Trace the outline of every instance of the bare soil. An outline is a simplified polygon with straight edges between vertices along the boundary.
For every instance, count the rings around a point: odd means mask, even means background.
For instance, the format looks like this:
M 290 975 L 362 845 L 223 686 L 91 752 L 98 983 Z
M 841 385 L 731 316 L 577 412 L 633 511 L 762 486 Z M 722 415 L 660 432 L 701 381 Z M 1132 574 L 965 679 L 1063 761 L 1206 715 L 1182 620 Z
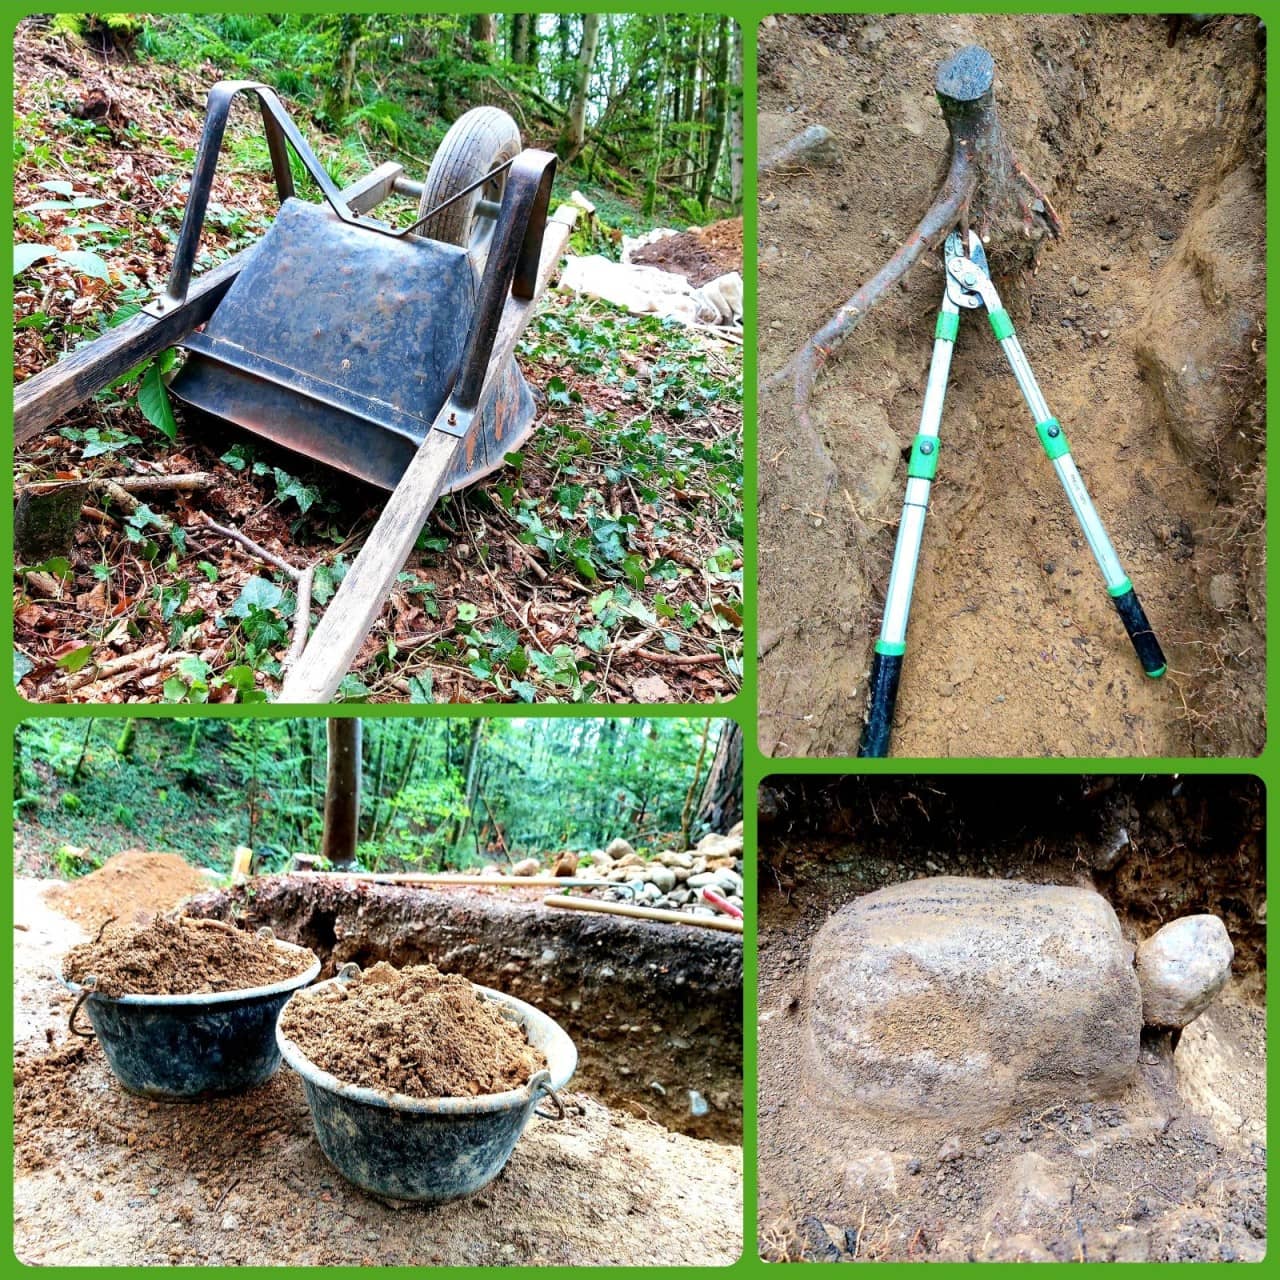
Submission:
M 1150 779 L 789 779 L 770 792 L 761 847 L 759 999 L 759 1244 L 766 1257 L 824 1260 L 1258 1260 L 1266 1249 L 1265 868 L 1261 787 L 1247 779 Z M 1178 915 L 1212 910 L 1222 915 L 1237 946 L 1231 984 L 1175 1044 L 1159 1033 L 1143 1035 L 1136 1082 L 1115 1100 L 1055 1104 L 990 1125 L 972 1120 L 898 1119 L 891 1125 L 833 1107 L 807 1089 L 806 970 L 814 934 L 839 906 L 883 885 L 934 873 L 977 875 L 1095 886 L 1112 904 L 1130 941 Z
M 283 950 L 271 940 L 217 921 L 159 917 L 144 926 L 106 926 L 93 940 L 73 948 L 64 959 L 63 971 L 70 980 L 82 983 L 89 974 L 96 978 L 96 990 L 107 996 L 142 994 L 182 995 L 246 990 L 280 983 L 301 974 L 315 962 L 313 957 Z
M 478 1195 L 436 1208 L 394 1209 L 350 1187 L 326 1162 L 314 1138 L 301 1082 L 284 1068 L 268 1084 L 236 1098 L 182 1105 L 149 1102 L 127 1094 L 115 1083 L 96 1044 L 72 1043 L 64 1029 L 72 1001 L 52 976 L 60 941 L 73 926 L 44 903 L 39 885 L 19 880 L 15 892 L 20 930 L 16 977 L 23 1011 L 16 1057 L 14 1244 L 22 1262 L 39 1265 L 727 1265 L 742 1253 L 741 1149 L 694 1140 L 613 1110 L 582 1093 L 565 1094 L 570 1116 L 562 1124 L 534 1119 L 499 1178 Z
M 48 895 L 50 903 L 66 915 L 95 933 L 107 919 L 114 918 L 123 923 L 143 923 L 155 913 L 177 906 L 187 898 L 209 888 L 209 880 L 178 855 L 131 848 L 115 854 L 94 871 L 73 881 L 53 886 Z
M 743 936 L 584 912 L 548 910 L 539 903 L 516 899 L 510 890 L 447 892 L 330 877 L 260 876 L 245 885 L 205 895 L 189 905 L 190 913 L 237 920 L 249 926 L 270 925 L 280 938 L 308 947 L 321 958 L 325 977 L 350 961 L 367 968 L 383 960 L 398 967 L 427 963 L 527 1001 L 555 1018 L 576 1042 L 580 1055 L 574 1083 L 620 1111 L 658 1122 L 679 1133 L 739 1144 L 743 1125 Z
M 763 153 L 814 122 L 833 131 L 837 163 L 762 179 L 760 194 L 760 369 L 764 380 L 893 253 L 931 202 L 947 155 L 947 133 L 932 92 L 936 64 L 965 43 L 982 43 L 996 57 L 996 98 L 1011 145 L 1067 224 L 1062 240 L 1045 246 L 1037 274 L 996 281 L 1051 408 L 1066 427 L 1077 463 L 1168 654 L 1170 672 L 1162 682 L 1143 677 L 999 350 L 980 316 L 963 320 L 953 363 L 893 743 L 896 756 L 1162 756 L 1256 754 L 1264 742 L 1263 388 L 1265 355 L 1262 36 L 1257 19 L 1227 17 L 1176 29 L 1157 16 L 793 16 L 770 20 L 762 31 L 759 88 Z M 817 457 L 794 428 L 790 387 L 762 392 L 760 438 L 761 749 L 777 755 L 854 754 L 901 503 L 906 454 L 916 431 L 942 282 L 935 253 L 869 314 L 819 379 L 812 414 L 840 478 L 828 495 Z
M 545 1064 L 545 1058 L 528 1044 L 521 1030 L 480 997 L 469 981 L 457 975 L 445 975 L 433 966 L 409 966 L 399 971 L 382 961 L 339 987 L 329 986 L 302 991 L 285 1006 L 280 1027 L 315 1066 L 344 1083 L 419 1098 L 463 1097 L 522 1088 Z
M 742 236 L 743 220 L 739 217 L 724 220 L 661 239 L 633 253 L 630 260 L 637 264 L 648 265 L 685 275 L 693 286 L 698 287 L 726 273 L 742 270 L 743 260 Z

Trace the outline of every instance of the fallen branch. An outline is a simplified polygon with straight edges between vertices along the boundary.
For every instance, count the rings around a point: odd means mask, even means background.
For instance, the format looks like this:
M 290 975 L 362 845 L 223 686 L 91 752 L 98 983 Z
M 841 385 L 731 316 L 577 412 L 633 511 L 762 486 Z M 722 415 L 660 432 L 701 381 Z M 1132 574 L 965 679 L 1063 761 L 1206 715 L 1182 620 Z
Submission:
M 791 381 L 796 424 L 806 433 L 830 491 L 837 479 L 837 470 L 811 419 L 809 406 L 819 371 L 844 344 L 870 309 L 905 275 L 925 251 L 936 249 L 957 226 L 966 237 L 975 213 L 983 241 L 998 235 L 1002 246 L 1013 235 L 1035 250 L 1044 232 L 1056 237 L 1062 229 L 1055 210 L 1012 155 L 997 116 L 994 94 L 994 61 L 986 50 L 972 46 L 959 51 L 938 67 L 936 93 L 952 140 L 948 173 L 932 204 L 896 253 L 765 383 L 770 390 Z M 997 247 L 988 251 L 989 259 L 1000 255 Z

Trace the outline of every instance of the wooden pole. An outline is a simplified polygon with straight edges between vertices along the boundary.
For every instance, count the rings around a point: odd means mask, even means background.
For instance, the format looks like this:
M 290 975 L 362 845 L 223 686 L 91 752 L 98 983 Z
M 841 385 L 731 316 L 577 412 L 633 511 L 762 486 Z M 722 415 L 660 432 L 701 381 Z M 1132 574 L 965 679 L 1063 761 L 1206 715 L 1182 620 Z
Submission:
M 362 721 L 356 717 L 330 718 L 327 723 L 328 755 L 322 854 L 332 865 L 341 866 L 355 862 L 358 839 L 362 753 Z
M 616 882 L 545 875 L 525 877 L 492 876 L 442 873 L 388 873 L 300 871 L 289 874 L 313 879 L 354 879 L 373 883 L 430 888 L 434 886 L 458 886 L 525 889 L 568 888 L 601 888 L 616 887 Z
M 588 898 L 549 895 L 543 898 L 543 905 L 550 908 L 578 910 L 623 916 L 655 922 L 701 927 L 726 932 L 743 933 L 743 921 L 725 917 L 702 916 L 670 910 L 640 907 Z

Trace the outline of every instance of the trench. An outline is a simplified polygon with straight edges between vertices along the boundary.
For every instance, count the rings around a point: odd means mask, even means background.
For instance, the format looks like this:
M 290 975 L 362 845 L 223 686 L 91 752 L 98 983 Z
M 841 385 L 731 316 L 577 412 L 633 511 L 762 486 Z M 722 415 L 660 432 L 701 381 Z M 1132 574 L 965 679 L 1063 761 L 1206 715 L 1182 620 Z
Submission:
M 248 884 L 199 896 L 188 905 L 189 914 L 219 917 L 233 915 L 249 927 L 270 926 L 280 938 L 310 947 L 321 958 L 325 978 L 345 963 L 431 964 L 534 1004 L 560 1022 L 577 1046 L 580 1061 L 570 1089 L 586 1092 L 608 1105 L 690 1136 L 738 1145 L 742 1139 L 742 938 L 709 930 L 583 913 L 550 912 L 538 904 L 468 892 L 454 894 L 353 880 L 284 875 L 258 878 Z

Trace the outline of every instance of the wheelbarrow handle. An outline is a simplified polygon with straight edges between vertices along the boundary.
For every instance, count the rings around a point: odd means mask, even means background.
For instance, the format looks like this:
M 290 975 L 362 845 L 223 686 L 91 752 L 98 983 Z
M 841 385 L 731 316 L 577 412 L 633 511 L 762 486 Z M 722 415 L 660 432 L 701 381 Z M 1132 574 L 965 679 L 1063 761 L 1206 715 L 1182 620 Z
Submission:
M 232 102 L 241 94 L 252 93 L 258 98 L 278 195 L 282 203 L 295 193 L 288 151 L 291 147 L 334 211 L 345 222 L 359 221 L 273 90 L 260 82 L 227 80 L 216 83 L 208 94 L 205 121 L 170 275 L 164 294 L 146 309 L 156 315 L 163 314 L 185 303 Z
M 526 148 L 511 162 L 477 299 L 473 321 L 451 399 L 464 411 L 473 410 L 478 404 L 508 293 L 523 301 L 533 298 L 536 288 L 539 263 L 556 164 L 554 153 Z

